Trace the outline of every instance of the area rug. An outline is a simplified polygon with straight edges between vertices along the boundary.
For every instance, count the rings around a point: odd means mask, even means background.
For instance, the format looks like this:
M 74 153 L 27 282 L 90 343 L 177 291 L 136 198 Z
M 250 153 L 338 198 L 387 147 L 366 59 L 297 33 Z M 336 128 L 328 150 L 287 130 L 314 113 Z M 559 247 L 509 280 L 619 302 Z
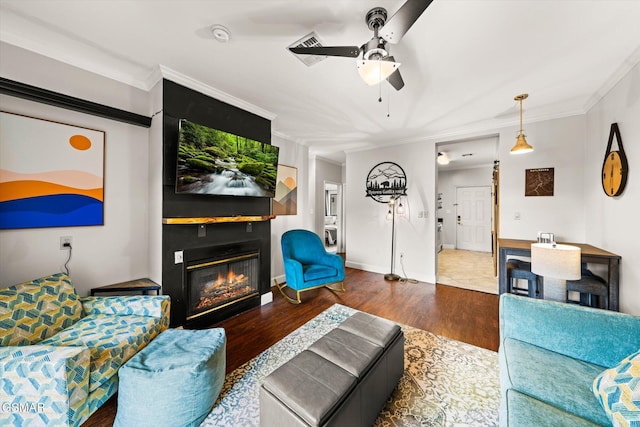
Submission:
M 402 329 L 405 335 L 405 368 L 404 375 L 376 421 L 375 426 L 497 426 L 500 396 L 497 353 L 433 334 L 429 332 L 403 325 Z M 259 386 L 266 376 L 352 315 L 356 310 L 336 303 L 262 353 L 227 375 L 220 395 L 213 409 L 200 426 L 259 426 Z

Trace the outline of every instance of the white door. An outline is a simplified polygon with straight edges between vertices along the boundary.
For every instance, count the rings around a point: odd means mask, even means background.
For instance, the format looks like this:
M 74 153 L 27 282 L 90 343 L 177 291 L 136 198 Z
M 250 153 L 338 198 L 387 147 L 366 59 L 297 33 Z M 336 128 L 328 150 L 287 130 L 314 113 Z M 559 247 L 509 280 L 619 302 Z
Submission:
M 492 250 L 491 239 L 491 186 L 481 186 L 479 187 L 458 187 L 456 193 L 457 216 L 456 237 L 456 249 L 489 252 Z

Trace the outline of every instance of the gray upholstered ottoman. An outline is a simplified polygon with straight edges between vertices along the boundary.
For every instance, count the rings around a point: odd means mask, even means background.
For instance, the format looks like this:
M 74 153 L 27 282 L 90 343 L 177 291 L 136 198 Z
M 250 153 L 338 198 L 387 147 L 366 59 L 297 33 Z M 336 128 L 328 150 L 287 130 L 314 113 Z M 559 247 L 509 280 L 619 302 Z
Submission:
M 187 330 L 169 329 L 161 333 L 146 347 L 135 355 L 119 369 L 118 402 L 114 427 L 152 426 L 157 427 L 198 426 L 209 413 L 221 390 L 225 378 L 226 360 L 226 336 L 223 328 L 200 330 Z
M 307 349 L 278 368 L 263 381 L 260 390 L 260 425 L 297 426 L 371 426 L 402 375 L 404 368 L 404 336 L 398 324 L 359 311 L 314 343 Z

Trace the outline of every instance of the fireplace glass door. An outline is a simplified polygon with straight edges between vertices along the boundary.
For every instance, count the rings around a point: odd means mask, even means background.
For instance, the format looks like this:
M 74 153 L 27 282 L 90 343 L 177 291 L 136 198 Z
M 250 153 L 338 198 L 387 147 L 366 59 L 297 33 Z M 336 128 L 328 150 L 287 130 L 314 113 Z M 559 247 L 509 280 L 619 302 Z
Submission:
M 189 301 L 187 320 L 191 319 L 259 294 L 258 284 L 259 280 L 259 255 L 256 251 L 219 260 L 201 261 L 187 267 L 187 289 Z

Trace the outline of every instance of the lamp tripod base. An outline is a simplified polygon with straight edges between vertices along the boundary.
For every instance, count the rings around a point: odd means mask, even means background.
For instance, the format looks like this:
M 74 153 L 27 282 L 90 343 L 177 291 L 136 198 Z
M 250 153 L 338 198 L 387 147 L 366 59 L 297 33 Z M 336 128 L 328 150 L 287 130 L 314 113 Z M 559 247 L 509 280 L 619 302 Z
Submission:
M 384 279 L 388 281 L 398 281 L 400 278 L 400 276 L 394 273 L 389 273 L 384 275 Z

